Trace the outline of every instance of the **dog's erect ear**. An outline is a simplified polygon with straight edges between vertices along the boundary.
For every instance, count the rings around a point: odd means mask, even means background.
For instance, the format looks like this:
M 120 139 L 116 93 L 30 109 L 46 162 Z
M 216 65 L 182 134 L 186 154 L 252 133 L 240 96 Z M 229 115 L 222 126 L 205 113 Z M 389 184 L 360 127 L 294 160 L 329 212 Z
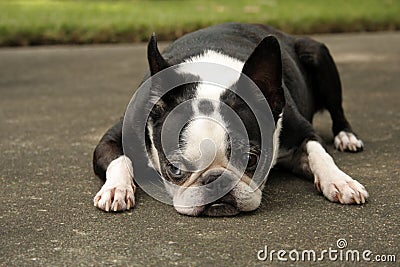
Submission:
M 152 76 L 158 72 L 168 67 L 169 67 L 169 65 L 162 56 L 159 51 L 157 46 L 157 42 L 155 33 L 153 33 L 148 44 L 148 60 L 150 71 Z
M 282 65 L 280 45 L 277 39 L 273 36 L 267 36 L 258 45 L 245 63 L 243 68 L 242 73 L 248 76 L 260 89 L 267 100 L 274 115 L 278 115 L 281 113 L 285 103 L 284 93 L 282 87 Z

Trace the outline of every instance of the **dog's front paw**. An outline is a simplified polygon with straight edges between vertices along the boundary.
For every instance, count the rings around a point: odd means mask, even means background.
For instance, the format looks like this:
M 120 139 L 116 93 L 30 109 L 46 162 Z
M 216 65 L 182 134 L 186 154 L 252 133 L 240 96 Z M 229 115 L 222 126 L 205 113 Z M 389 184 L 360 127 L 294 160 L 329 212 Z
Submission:
M 117 185 L 110 183 L 106 182 L 101 189 L 94 198 L 94 206 L 106 211 L 121 211 L 128 210 L 133 207 L 134 207 L 135 203 L 135 199 L 134 194 L 135 190 L 135 186 L 132 181 L 132 184 Z
M 353 152 L 358 152 L 363 150 L 364 145 L 362 141 L 363 140 L 358 139 L 353 133 L 344 131 L 342 131 L 334 137 L 334 145 L 336 149 L 342 152 L 344 151 Z
M 353 179 L 344 173 L 339 176 L 343 176 L 335 179 L 323 181 L 323 182 L 317 179 L 315 181 L 315 185 L 318 190 L 323 193 L 326 198 L 333 202 L 339 202 L 342 204 L 364 204 L 369 195 L 364 186 L 357 181 Z

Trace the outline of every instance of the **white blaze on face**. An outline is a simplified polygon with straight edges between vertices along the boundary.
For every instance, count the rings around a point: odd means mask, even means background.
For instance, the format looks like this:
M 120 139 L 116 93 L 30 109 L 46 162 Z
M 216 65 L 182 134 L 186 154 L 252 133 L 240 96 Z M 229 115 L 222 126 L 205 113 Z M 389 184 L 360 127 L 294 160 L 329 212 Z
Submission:
M 213 81 L 222 85 L 228 86 L 231 85 L 239 79 L 244 64 L 245 63 L 239 60 L 215 51 L 207 50 L 203 54 L 190 58 L 185 61 L 187 63 L 207 63 L 223 65 L 236 71 L 220 72 L 216 72 L 209 69 L 213 68 L 212 65 L 208 65 L 200 64 L 199 65 L 193 64 L 182 65 L 178 68 L 178 72 L 185 73 L 190 73 L 200 77 L 201 80 L 206 81 Z
M 190 122 L 184 134 L 185 147 L 184 148 L 184 157 L 191 162 L 196 163 L 196 168 L 200 169 L 204 169 L 213 164 L 224 164 L 227 160 L 226 156 L 227 144 L 227 136 L 224 127 L 211 118 L 201 117 Z
M 273 136 L 273 157 L 271 165 L 271 169 L 276 163 L 278 158 L 279 150 L 279 138 L 282 127 L 282 123 L 283 111 L 279 116 L 278 120 L 277 121 L 275 130 Z
M 189 124 L 183 135 L 184 147 L 184 157 L 191 162 L 196 162 L 197 168 L 203 169 L 212 164 L 224 165 L 227 161 L 226 152 L 228 144 L 227 141 L 227 133 L 225 130 L 226 125 L 224 123 L 220 113 L 220 96 L 232 85 L 238 80 L 244 63 L 238 60 L 214 51 L 209 50 L 198 56 L 188 59 L 186 63 L 195 63 L 195 62 L 219 64 L 232 68 L 237 71 L 223 72 L 223 73 L 210 70 L 211 65 L 205 65 L 183 64 L 177 71 L 181 73 L 190 73 L 199 77 L 201 81 L 198 85 L 195 98 L 192 103 L 192 107 L 194 112 L 194 118 Z M 204 112 L 199 104 L 204 100 L 208 101 L 208 111 Z M 208 83 L 211 81 L 216 84 Z
M 189 124 L 184 134 L 184 139 L 185 145 L 184 156 L 191 162 L 195 162 L 197 170 L 203 170 L 209 166 L 214 164 L 223 165 L 227 162 L 226 152 L 228 148 L 226 126 L 220 112 L 220 97 L 227 89 L 221 87 L 216 85 L 205 83 L 199 83 L 196 92 L 196 96 L 192 102 L 192 106 L 194 113 L 194 118 Z
M 216 85 L 208 84 L 204 83 L 200 83 L 196 91 L 196 98 L 200 100 L 201 99 L 207 99 L 212 101 L 214 105 L 215 106 L 220 101 L 220 97 L 221 95 L 226 89 Z

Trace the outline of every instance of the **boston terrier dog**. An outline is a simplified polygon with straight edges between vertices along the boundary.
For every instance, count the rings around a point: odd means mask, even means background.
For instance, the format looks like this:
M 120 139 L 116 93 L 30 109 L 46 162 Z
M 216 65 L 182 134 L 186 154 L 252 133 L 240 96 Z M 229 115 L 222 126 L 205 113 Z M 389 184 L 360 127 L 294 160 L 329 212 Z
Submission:
M 170 67 L 183 63 L 210 62 L 230 67 L 250 78 L 262 93 L 269 105 L 275 126 L 272 138 L 273 148 L 273 158 L 271 166 L 279 166 L 299 175 L 312 178 L 316 188 L 330 201 L 345 204 L 363 204 L 369 196 L 364 186 L 339 169 L 325 149 L 312 124 L 313 114 L 326 109 L 331 115 L 335 149 L 344 152 L 359 152 L 363 150 L 363 143 L 353 131 L 344 114 L 342 106 L 342 88 L 337 68 L 326 46 L 310 38 L 289 35 L 268 26 L 255 24 L 225 23 L 190 33 L 176 40 L 161 54 L 158 49 L 155 34 L 151 37 L 148 47 L 149 78 Z M 192 216 L 227 216 L 254 210 L 260 206 L 264 183 L 255 188 L 251 183 L 255 166 L 260 164 L 260 132 L 253 114 L 231 90 L 213 87 L 208 83 L 200 81 L 195 83 L 184 84 L 169 92 L 154 103 L 147 122 L 144 135 L 149 165 L 166 181 L 181 186 L 181 190 L 169 191 L 174 201 L 173 205 L 179 213 Z M 135 205 L 135 193 L 138 170 L 123 150 L 123 117 L 121 120 L 106 132 L 94 151 L 93 164 L 95 174 L 106 181 L 94 199 L 94 205 L 104 211 L 127 211 Z M 162 124 L 174 108 L 186 100 L 197 99 L 196 105 L 185 114 L 189 118 L 199 113 L 204 119 L 188 120 L 179 136 L 179 155 L 188 160 L 202 156 L 197 154 L 200 140 L 209 139 L 216 144 L 211 163 L 200 171 L 187 172 L 184 165 L 189 163 L 178 159 L 174 163 L 164 154 L 161 139 Z M 231 108 L 242 118 L 250 141 L 248 150 L 242 156 L 245 167 L 244 173 L 238 174 L 234 171 L 236 163 L 229 163 L 231 152 L 239 148 L 230 144 L 228 134 L 231 123 L 225 121 L 217 102 L 223 103 Z M 238 181 L 230 191 L 219 199 L 211 203 L 197 206 L 178 205 L 186 199 L 200 197 L 195 195 L 185 195 L 185 188 L 206 184 L 215 180 L 224 170 L 232 176 L 238 176 Z M 178 68 L 172 79 L 186 75 L 203 76 L 190 68 Z M 207 121 L 207 117 L 222 117 L 223 125 Z M 237 79 L 229 82 L 236 85 L 236 90 L 240 90 Z M 157 94 L 157 88 L 152 88 L 153 93 Z M 152 102 L 150 98 L 144 101 Z

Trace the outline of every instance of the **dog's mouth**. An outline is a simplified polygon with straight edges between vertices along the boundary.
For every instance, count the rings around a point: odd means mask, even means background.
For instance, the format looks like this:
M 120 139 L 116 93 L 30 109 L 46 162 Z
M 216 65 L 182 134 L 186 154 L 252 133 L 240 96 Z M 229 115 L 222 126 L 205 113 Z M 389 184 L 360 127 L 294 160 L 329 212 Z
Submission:
M 230 194 L 228 194 L 223 197 L 219 199 L 218 200 L 204 206 L 204 209 L 201 214 L 203 215 L 216 217 L 219 216 L 232 216 L 236 215 L 240 213 L 239 209 L 237 207 L 235 198 Z

